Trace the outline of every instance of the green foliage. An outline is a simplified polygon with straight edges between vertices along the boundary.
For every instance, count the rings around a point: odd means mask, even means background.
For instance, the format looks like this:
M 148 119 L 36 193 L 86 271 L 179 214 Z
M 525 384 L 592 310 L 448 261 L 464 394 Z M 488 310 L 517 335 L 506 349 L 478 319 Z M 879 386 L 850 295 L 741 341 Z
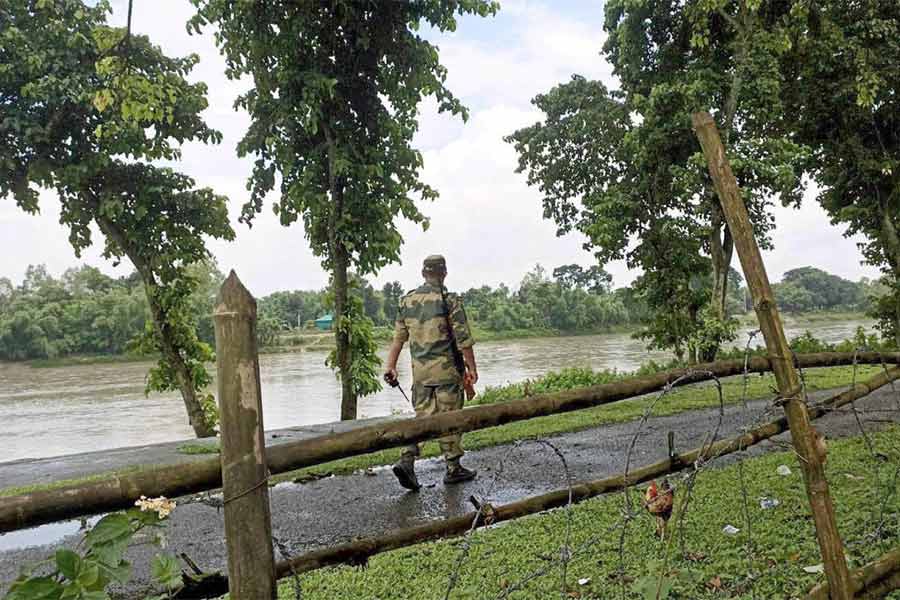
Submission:
M 394 281 L 385 284 L 381 291 L 384 308 L 385 324 L 391 327 L 393 327 L 397 314 L 401 297 L 405 294 L 400 282 Z
M 708 303 L 723 320 L 728 296 L 726 281 L 734 248 L 691 126 L 690 114 L 697 110 L 713 110 L 723 128 L 732 166 L 744 195 L 760 245 L 770 247 L 771 205 L 776 198 L 789 205 L 798 202 L 802 192 L 801 169 L 808 153 L 783 130 L 777 96 L 784 79 L 779 63 L 790 47 L 784 2 L 710 2 L 701 0 L 673 3 L 667 0 L 611 0 L 605 4 L 607 41 L 602 49 L 621 85 L 616 91 L 577 75 L 532 100 L 544 119 L 507 137 L 519 154 L 519 171 L 526 172 L 529 184 L 538 186 L 543 195 L 544 216 L 555 221 L 560 235 L 576 229 L 586 236 L 601 265 L 617 259 L 644 273 L 634 286 L 653 313 L 644 334 L 653 347 L 670 348 L 682 356 L 688 340 L 705 327 L 699 308 Z M 697 277 L 708 281 L 698 286 Z
M 787 112 L 799 140 L 813 148 L 815 153 L 809 167 L 818 186 L 818 199 L 835 224 L 845 225 L 847 236 L 861 234 L 866 239 L 860 246 L 866 261 L 882 268 L 895 298 L 879 304 L 875 311 L 882 323 L 882 330 L 900 342 L 900 311 L 891 312 L 890 305 L 899 306 L 900 250 L 900 138 L 897 134 L 900 110 L 900 5 L 892 0 L 880 0 L 858 3 L 829 0 L 824 2 L 797 2 L 793 11 L 796 42 L 791 64 L 794 75 L 791 87 L 783 94 Z
M 0 195 L 11 194 L 24 211 L 38 211 L 37 185 L 55 190 L 61 203 L 61 223 L 69 228 L 69 240 L 78 255 L 92 243 L 92 224 L 105 235 L 104 256 L 117 262 L 125 258 L 133 263 L 145 288 L 155 331 L 150 337 L 162 356 L 158 371 L 150 376 L 156 388 L 180 387 L 190 413 L 198 410 L 192 384 L 204 380 L 202 360 L 210 352 L 198 342 L 186 303 L 194 288 L 187 267 L 208 257 L 203 238 L 233 239 L 225 198 L 206 188 L 197 190 L 192 179 L 154 162 L 180 159 L 180 146 L 187 142 L 216 143 L 222 135 L 207 126 L 199 114 L 207 107 L 205 83 L 190 83 L 187 78 L 199 59 L 195 56 L 168 58 L 146 38 L 106 24 L 109 3 L 99 2 L 92 7 L 79 0 L 56 0 L 36 3 L 15 2 L 0 11 L 0 94 L 4 99 L 4 126 L 0 132 Z
M 0 358 L 11 360 L 42 358 L 54 358 L 71 354 L 120 353 L 125 351 L 129 342 L 143 327 L 147 312 L 147 301 L 141 290 L 124 279 L 115 280 L 88 266 L 70 269 L 59 279 L 54 279 L 43 265 L 28 267 L 22 285 L 14 287 L 10 282 L 0 305 Z
M 875 297 L 870 314 L 877 319 L 877 325 L 883 337 L 892 340 L 894 348 L 900 348 L 900 282 L 897 282 L 890 293 Z
M 469 317 L 481 326 L 495 332 L 535 329 L 539 330 L 576 331 L 584 332 L 601 330 L 631 322 L 631 314 L 619 295 L 608 292 L 609 275 L 598 269 L 583 270 L 577 265 L 566 265 L 555 270 L 555 280 L 549 280 L 543 267 L 537 265 L 533 271 L 525 275 L 517 291 L 513 292 L 503 284 L 494 289 L 487 286 L 469 289 L 462 296 Z
M 136 273 L 116 279 L 106 276 L 94 267 L 85 266 L 69 269 L 58 279 L 51 276 L 43 265 L 28 266 L 23 282 L 17 287 L 7 280 L 0 297 L 0 358 L 10 360 L 64 357 L 74 355 L 120 354 L 129 351 L 152 355 L 159 351 L 152 342 L 153 329 L 146 295 Z M 188 322 L 189 329 L 196 332 L 197 344 L 207 345 L 213 342 L 211 319 L 214 293 L 222 278 L 214 264 L 196 263 L 187 269 L 192 276 L 188 300 L 180 309 L 188 311 L 181 316 Z M 148 336 L 142 344 L 136 339 Z
M 277 291 L 258 300 L 258 314 L 273 319 L 278 323 L 279 329 L 287 329 L 293 327 L 303 327 L 307 322 L 315 320 L 325 312 L 325 291 L 309 291 L 293 290 L 291 291 Z
M 64 548 L 58 549 L 51 559 L 28 568 L 11 584 L 5 600 L 108 600 L 107 588 L 113 584 L 125 584 L 131 576 L 132 566 L 123 556 L 137 533 L 147 528 L 161 528 L 164 517 L 157 512 L 132 509 L 124 512 L 112 513 L 102 518 L 85 534 L 77 552 Z M 159 554 L 154 557 L 151 569 L 152 578 L 166 590 L 175 591 L 182 586 L 181 570 L 177 559 L 169 554 Z M 152 539 L 158 544 L 163 540 L 161 533 Z M 42 575 L 33 575 L 33 571 L 39 571 Z M 168 598 L 169 594 L 160 597 Z
M 239 155 L 257 157 L 248 185 L 250 199 L 243 207 L 242 220 L 250 223 L 278 182 L 280 194 L 273 207 L 284 226 L 300 220 L 313 252 L 333 274 L 337 354 L 333 362 L 345 383 L 341 414 L 352 417 L 356 401 L 348 396 L 348 388 L 374 389 L 370 382 L 347 382 L 352 370 L 364 378 L 369 370 L 351 352 L 366 351 L 373 341 L 360 339 L 368 329 L 362 322 L 342 324 L 341 319 L 355 310 L 348 299 L 347 274 L 351 267 L 361 276 L 376 273 L 385 265 L 398 261 L 402 238 L 397 227 L 400 217 L 427 228 L 427 220 L 414 201 L 436 199 L 437 192 L 418 178 L 423 156 L 411 144 L 418 127 L 419 104 L 426 98 L 435 98 L 439 111 L 466 117 L 464 106 L 445 86 L 446 70 L 440 63 L 438 48 L 418 33 L 420 27 L 429 26 L 443 32 L 456 30 L 456 15 L 491 15 L 499 8 L 496 2 L 485 0 L 369 3 L 341 0 L 331 3 L 296 3 L 279 1 L 261 4 L 223 0 L 191 0 L 198 10 L 188 27 L 198 32 L 205 26 L 216 27 L 216 39 L 227 64 L 229 78 L 252 77 L 255 86 L 237 99 L 236 107 L 246 109 L 252 122 L 238 146 Z
M 353 387 L 353 393 L 357 396 L 364 396 L 372 394 L 381 389 L 381 379 L 378 371 L 382 360 L 377 356 L 378 346 L 375 340 L 373 321 L 364 314 L 363 300 L 354 294 L 350 294 L 346 306 L 346 311 L 341 319 L 337 321 L 337 326 L 349 341 L 351 361 L 350 368 L 350 375 Z M 333 349 L 326 360 L 326 365 L 337 368 L 337 349 Z
M 687 340 L 687 348 L 692 362 L 710 362 L 715 360 L 719 349 L 736 338 L 738 322 L 734 319 L 720 319 L 707 308 L 701 310 L 699 318 L 700 324 L 690 335 Z
M 588 368 L 575 367 L 564 369 L 558 372 L 552 371 L 536 379 L 531 379 L 498 387 L 489 386 L 468 404 L 475 405 L 490 404 L 518 399 L 538 394 L 549 393 L 609 383 L 627 377 L 628 373 L 620 373 L 614 370 L 607 370 L 595 371 Z

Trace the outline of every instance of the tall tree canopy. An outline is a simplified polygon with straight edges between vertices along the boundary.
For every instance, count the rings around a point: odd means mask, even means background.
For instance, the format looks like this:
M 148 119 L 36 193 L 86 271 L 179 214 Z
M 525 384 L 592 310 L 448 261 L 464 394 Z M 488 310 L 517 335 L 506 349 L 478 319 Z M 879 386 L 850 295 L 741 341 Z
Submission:
M 872 0 L 864 2 L 827 0 L 820 2 L 797 2 L 794 9 L 797 19 L 794 59 L 786 69 L 793 77 L 793 86 L 785 93 L 787 113 L 797 131 L 798 139 L 813 148 L 812 173 L 819 186 L 818 200 L 831 217 L 833 223 L 845 225 L 847 235 L 862 234 L 867 239 L 861 246 L 865 259 L 871 264 L 881 267 L 893 292 L 879 299 L 877 309 L 883 332 L 900 346 L 900 171 L 900 4 L 894 0 Z
M 207 107 L 205 84 L 186 81 L 198 57 L 168 58 L 145 37 L 105 24 L 110 9 L 107 2 L 87 3 L 80 0 L 0 1 L 0 102 L 4 110 L 0 131 L 0 196 L 12 195 L 21 208 L 31 213 L 39 211 L 39 187 L 54 189 L 61 204 L 61 222 L 69 228 L 69 239 L 77 255 L 93 242 L 92 225 L 105 235 L 104 255 L 117 261 L 126 258 L 132 262 L 144 285 L 153 320 L 146 334 L 145 345 L 160 353 L 161 359 L 149 378 L 150 389 L 180 389 L 194 431 L 201 436 L 214 435 L 214 403 L 211 395 L 202 393 L 210 380 L 204 364 L 212 358 L 212 349 L 199 340 L 187 299 L 198 284 L 187 267 L 208 257 L 203 237 L 234 238 L 227 216 L 226 199 L 209 189 L 196 189 L 194 180 L 171 169 L 153 165 L 153 160 L 178 160 L 183 141 L 219 142 L 220 135 L 206 125 L 199 114 Z
M 348 298 L 348 272 L 351 267 L 363 276 L 375 273 L 384 265 L 398 260 L 402 238 L 396 226 L 397 216 L 428 226 L 413 198 L 434 199 L 438 193 L 419 179 L 422 157 L 410 144 L 418 125 L 418 106 L 425 97 L 435 97 L 440 110 L 465 116 L 465 109 L 445 86 L 446 69 L 439 62 L 438 49 L 417 31 L 424 26 L 444 31 L 456 29 L 456 15 L 490 15 L 499 8 L 489 0 L 429 0 L 414 2 L 339 0 L 332 2 L 244 2 L 233 0 L 192 0 L 199 10 L 192 24 L 196 32 L 209 23 L 217 28 L 216 38 L 226 59 L 228 77 L 251 76 L 255 87 L 240 97 L 236 105 L 248 111 L 252 123 L 238 147 L 239 154 L 257 157 L 249 185 L 251 196 L 241 218 L 249 223 L 262 208 L 266 195 L 277 187 L 280 194 L 272 206 L 285 226 L 301 219 L 312 250 L 331 273 L 337 349 L 334 359 L 342 380 L 342 419 L 355 418 L 357 396 L 378 389 L 369 342 L 355 338 L 371 326 L 362 316 L 362 308 Z
M 644 331 L 652 346 L 672 348 L 680 354 L 691 337 L 704 336 L 705 359 L 719 347 L 716 338 L 730 336 L 730 327 L 723 326 L 733 244 L 691 128 L 690 114 L 699 109 L 714 111 L 723 129 L 732 162 L 762 246 L 769 247 L 772 219 L 769 210 L 775 197 L 786 203 L 798 203 L 802 192 L 801 167 L 806 152 L 785 134 L 778 93 L 782 86 L 781 57 L 790 47 L 784 2 L 741 0 L 610 0 L 606 5 L 604 56 L 611 62 L 620 87 L 616 90 L 578 76 L 533 99 L 545 119 L 508 137 L 519 153 L 519 170 L 528 172 L 528 181 L 542 189 L 545 217 L 555 219 L 561 234 L 574 229 L 583 232 L 601 264 L 624 258 L 630 267 L 644 271 L 636 286 L 659 315 Z M 697 274 L 704 274 L 709 283 L 698 281 Z

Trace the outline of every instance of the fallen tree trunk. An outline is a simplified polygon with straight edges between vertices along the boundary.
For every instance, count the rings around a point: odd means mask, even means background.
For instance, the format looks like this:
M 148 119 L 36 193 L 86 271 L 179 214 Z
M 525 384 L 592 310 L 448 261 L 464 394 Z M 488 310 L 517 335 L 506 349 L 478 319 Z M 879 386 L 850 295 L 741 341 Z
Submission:
M 475 519 L 479 518 L 478 526 L 502 522 L 564 506 L 569 503 L 570 489 L 566 488 L 495 507 L 487 506 L 480 515 L 474 511 L 465 515 L 392 531 L 376 538 L 366 538 L 310 552 L 276 564 L 276 576 L 281 578 L 339 564 L 363 565 L 373 555 L 428 541 L 462 535 L 472 528 Z M 574 484 L 571 489 L 572 502 L 576 503 L 686 469 L 702 458 L 705 460 L 741 451 L 789 430 L 787 420 L 783 417 L 753 429 L 739 436 L 715 442 L 630 471 L 627 478 L 621 474 L 593 481 Z M 834 410 L 844 406 L 900 378 L 900 369 L 894 368 L 866 380 L 810 409 L 810 419 L 817 419 Z M 227 592 L 227 578 L 214 574 L 208 579 L 189 587 L 176 597 L 187 598 L 214 598 Z M 862 568 L 872 578 L 883 572 L 883 566 Z M 807 600 L 820 600 L 819 596 Z M 821 599 L 827 600 L 827 592 Z
M 334 460 L 423 441 L 454 433 L 462 433 L 532 418 L 593 407 L 658 391 L 676 382 L 680 386 L 720 377 L 739 375 L 745 371 L 744 361 L 734 360 L 697 365 L 691 368 L 669 370 L 652 375 L 581 389 L 534 396 L 520 400 L 475 407 L 413 419 L 373 425 L 350 431 L 277 445 L 266 449 L 268 469 L 272 475 Z M 129 507 L 142 495 L 149 497 L 165 496 L 171 497 L 215 489 L 221 486 L 221 471 L 219 457 L 187 464 L 147 469 L 71 486 L 0 498 L 0 533 L 64 519 Z M 900 353 L 870 353 L 816 353 L 795 356 L 799 367 L 806 368 L 869 364 L 900 363 Z M 758 373 L 771 370 L 768 357 L 754 357 L 747 362 L 747 372 Z
M 869 598 L 873 599 L 883 597 L 892 591 L 900 588 L 900 548 L 896 548 L 875 560 L 852 572 L 853 588 L 854 596 L 861 598 Z M 806 597 L 806 600 L 829 600 L 829 586 L 826 581 L 814 587 Z

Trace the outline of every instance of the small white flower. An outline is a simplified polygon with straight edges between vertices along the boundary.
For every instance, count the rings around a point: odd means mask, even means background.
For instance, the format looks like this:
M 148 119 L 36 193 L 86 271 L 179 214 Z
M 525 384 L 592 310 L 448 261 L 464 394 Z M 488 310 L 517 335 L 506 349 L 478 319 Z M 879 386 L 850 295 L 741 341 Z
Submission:
M 142 495 L 135 503 L 135 506 L 139 507 L 142 511 L 156 511 L 160 519 L 164 519 L 169 516 L 176 506 L 176 501 L 167 499 L 163 496 L 156 498 L 149 499 Z

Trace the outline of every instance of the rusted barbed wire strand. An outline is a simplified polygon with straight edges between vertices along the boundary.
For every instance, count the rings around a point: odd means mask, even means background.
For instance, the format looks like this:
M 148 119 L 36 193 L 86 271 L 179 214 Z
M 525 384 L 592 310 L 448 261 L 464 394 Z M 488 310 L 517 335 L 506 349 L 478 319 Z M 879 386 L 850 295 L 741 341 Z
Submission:
M 294 592 L 294 600 L 302 600 L 302 585 L 299 573 L 291 565 L 290 567 L 292 583 Z M 284 561 L 290 562 L 292 557 L 285 543 L 281 540 L 273 533 L 272 538 L 275 547 Z
M 504 470 L 506 461 L 513 451 L 519 447 L 521 441 L 517 440 L 504 454 L 498 462 L 499 466 L 492 476 L 491 481 L 486 492 L 482 491 L 480 501 L 473 494 L 470 499 L 476 509 L 470 528 L 465 534 L 462 544 L 462 549 L 448 580 L 448 585 L 444 596 L 445 600 L 449 600 L 450 596 L 458 581 L 462 566 L 468 555 L 471 545 L 472 534 L 477 528 L 479 522 L 484 516 L 487 499 L 491 498 L 496 484 Z
M 556 445 L 544 439 L 525 440 L 525 442 L 541 444 L 548 448 L 556 455 L 560 462 L 566 479 L 567 501 L 564 507 L 565 515 L 565 527 L 564 542 L 559 554 L 562 582 L 562 587 L 561 594 L 564 600 L 567 592 L 566 585 L 568 563 L 571 556 L 571 537 L 572 523 L 573 487 L 571 472 L 564 454 Z M 506 597 L 506 593 L 500 597 Z
M 498 481 L 505 469 L 505 464 L 513 454 L 519 452 L 523 446 L 535 444 L 548 448 L 554 453 L 559 460 L 564 473 L 568 492 L 568 501 L 564 508 L 566 512 L 566 518 L 565 541 L 560 553 L 562 564 L 563 589 L 565 586 L 567 557 L 570 553 L 571 527 L 572 485 L 572 477 L 564 453 L 554 444 L 544 439 L 529 439 L 515 441 L 504 453 L 498 462 L 500 467 L 495 471 L 490 484 L 486 493 L 482 493 L 482 498 L 480 502 L 473 496 L 471 500 L 475 506 L 476 512 L 470 528 L 465 534 L 462 549 L 449 578 L 444 598 L 448 600 L 458 581 L 462 567 L 470 551 L 472 535 L 484 514 L 485 506 L 490 510 L 490 505 L 484 499 L 491 497 Z
M 690 378 L 698 374 L 705 374 L 715 381 L 719 399 L 719 420 L 712 436 L 708 436 L 701 445 L 700 460 L 706 454 L 714 441 L 709 438 L 714 438 L 718 433 L 724 418 L 724 397 L 721 383 L 716 375 L 708 371 L 699 371 L 689 370 L 680 377 L 666 385 L 647 406 L 632 437 L 627 450 L 623 481 L 627 485 L 630 471 L 631 459 L 639 437 L 657 404 L 686 378 Z M 619 561 L 617 573 L 620 583 L 621 599 L 626 599 L 625 576 L 625 543 L 629 523 L 635 518 L 635 512 L 631 502 L 630 487 L 625 487 L 622 492 L 624 497 L 622 525 L 619 537 L 618 557 Z M 670 492 L 675 495 L 676 491 L 673 487 Z M 661 573 L 659 577 L 663 577 L 665 573 Z

